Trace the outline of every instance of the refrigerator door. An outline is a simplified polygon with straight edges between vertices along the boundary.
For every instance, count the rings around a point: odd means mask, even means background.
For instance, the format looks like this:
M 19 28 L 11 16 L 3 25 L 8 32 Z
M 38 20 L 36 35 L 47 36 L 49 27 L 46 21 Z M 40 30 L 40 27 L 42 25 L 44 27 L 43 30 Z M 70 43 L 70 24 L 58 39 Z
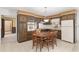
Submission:
M 74 30 L 73 24 L 73 20 L 66 20 L 64 21 L 65 20 L 61 21 L 61 34 L 62 38 L 61 36 L 62 40 L 67 41 L 73 43 L 74 39 L 74 35 L 73 28 Z

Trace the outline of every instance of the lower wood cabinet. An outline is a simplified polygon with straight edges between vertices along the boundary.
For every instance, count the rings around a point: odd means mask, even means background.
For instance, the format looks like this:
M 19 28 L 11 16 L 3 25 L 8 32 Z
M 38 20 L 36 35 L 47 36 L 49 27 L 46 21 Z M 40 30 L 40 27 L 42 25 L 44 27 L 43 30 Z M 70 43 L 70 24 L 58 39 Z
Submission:
M 27 38 L 28 40 L 32 40 L 32 31 L 28 31 L 30 32 L 27 32 Z
M 26 23 L 23 23 L 19 22 L 18 27 L 18 42 L 23 42 L 27 40 L 27 27 Z
M 58 30 L 57 37 L 59 39 L 61 39 L 61 30 Z

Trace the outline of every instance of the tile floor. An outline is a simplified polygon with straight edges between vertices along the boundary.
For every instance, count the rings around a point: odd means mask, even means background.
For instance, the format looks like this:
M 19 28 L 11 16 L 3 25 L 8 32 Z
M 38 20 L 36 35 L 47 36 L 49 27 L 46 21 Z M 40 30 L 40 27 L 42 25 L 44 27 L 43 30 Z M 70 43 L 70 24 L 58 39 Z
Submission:
M 32 40 L 21 43 L 18 43 L 16 38 L 16 34 L 12 34 L 10 35 L 6 35 L 4 39 L 3 37 L 1 44 L 1 47 L 0 51 L 3 52 L 36 52 L 36 51 L 35 47 L 33 50 L 32 47 Z M 57 46 L 54 47 L 54 49 L 51 48 L 51 46 L 49 52 L 78 52 L 79 50 L 79 42 L 75 43 L 77 44 L 73 44 L 66 42 L 62 41 L 58 39 L 57 40 Z M 43 48 L 42 51 L 43 52 L 48 52 L 47 48 Z M 39 48 L 37 52 L 40 52 Z

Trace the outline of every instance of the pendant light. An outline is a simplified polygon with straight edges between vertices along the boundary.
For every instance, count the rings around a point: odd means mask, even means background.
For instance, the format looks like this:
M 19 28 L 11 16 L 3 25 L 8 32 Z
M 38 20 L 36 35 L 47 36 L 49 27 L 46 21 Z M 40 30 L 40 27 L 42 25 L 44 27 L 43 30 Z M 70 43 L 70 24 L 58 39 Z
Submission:
M 44 22 L 49 22 L 49 19 L 46 18 L 46 15 L 44 17 Z M 46 13 L 47 15 L 47 7 L 44 7 L 45 11 L 45 15 Z

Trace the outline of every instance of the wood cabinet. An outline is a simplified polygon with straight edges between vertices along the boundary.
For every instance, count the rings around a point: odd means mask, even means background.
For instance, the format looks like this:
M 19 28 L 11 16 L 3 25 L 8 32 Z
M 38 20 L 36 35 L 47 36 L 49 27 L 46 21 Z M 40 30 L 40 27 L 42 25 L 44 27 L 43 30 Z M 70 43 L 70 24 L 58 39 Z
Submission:
M 61 18 L 61 20 L 70 20 L 75 19 L 75 14 L 68 14 L 70 15 L 65 15 L 59 18 Z
M 18 38 L 17 36 L 18 42 L 28 41 L 27 40 L 27 20 L 26 16 L 20 15 L 18 15 L 17 19 L 18 17 L 17 22 L 17 32 Z
M 1 19 L 1 38 L 4 38 L 5 32 L 5 20 L 3 19 Z
M 19 17 L 19 22 L 21 22 L 26 23 L 27 21 L 27 17 L 24 15 L 18 15 Z
M 38 27 L 38 23 L 39 23 L 41 19 L 39 18 L 33 17 L 35 16 L 31 16 L 19 14 L 17 16 L 17 35 L 18 37 L 17 38 L 18 42 L 22 42 L 30 40 L 32 40 L 32 32 L 34 31 L 28 31 L 28 24 L 26 23 L 31 22 L 33 22 L 31 21 L 36 22 L 37 22 L 37 29 Z
M 57 37 L 59 39 L 61 39 L 61 30 L 58 30 Z
M 32 31 L 28 31 L 30 32 L 27 32 L 27 38 L 28 40 L 32 40 Z

